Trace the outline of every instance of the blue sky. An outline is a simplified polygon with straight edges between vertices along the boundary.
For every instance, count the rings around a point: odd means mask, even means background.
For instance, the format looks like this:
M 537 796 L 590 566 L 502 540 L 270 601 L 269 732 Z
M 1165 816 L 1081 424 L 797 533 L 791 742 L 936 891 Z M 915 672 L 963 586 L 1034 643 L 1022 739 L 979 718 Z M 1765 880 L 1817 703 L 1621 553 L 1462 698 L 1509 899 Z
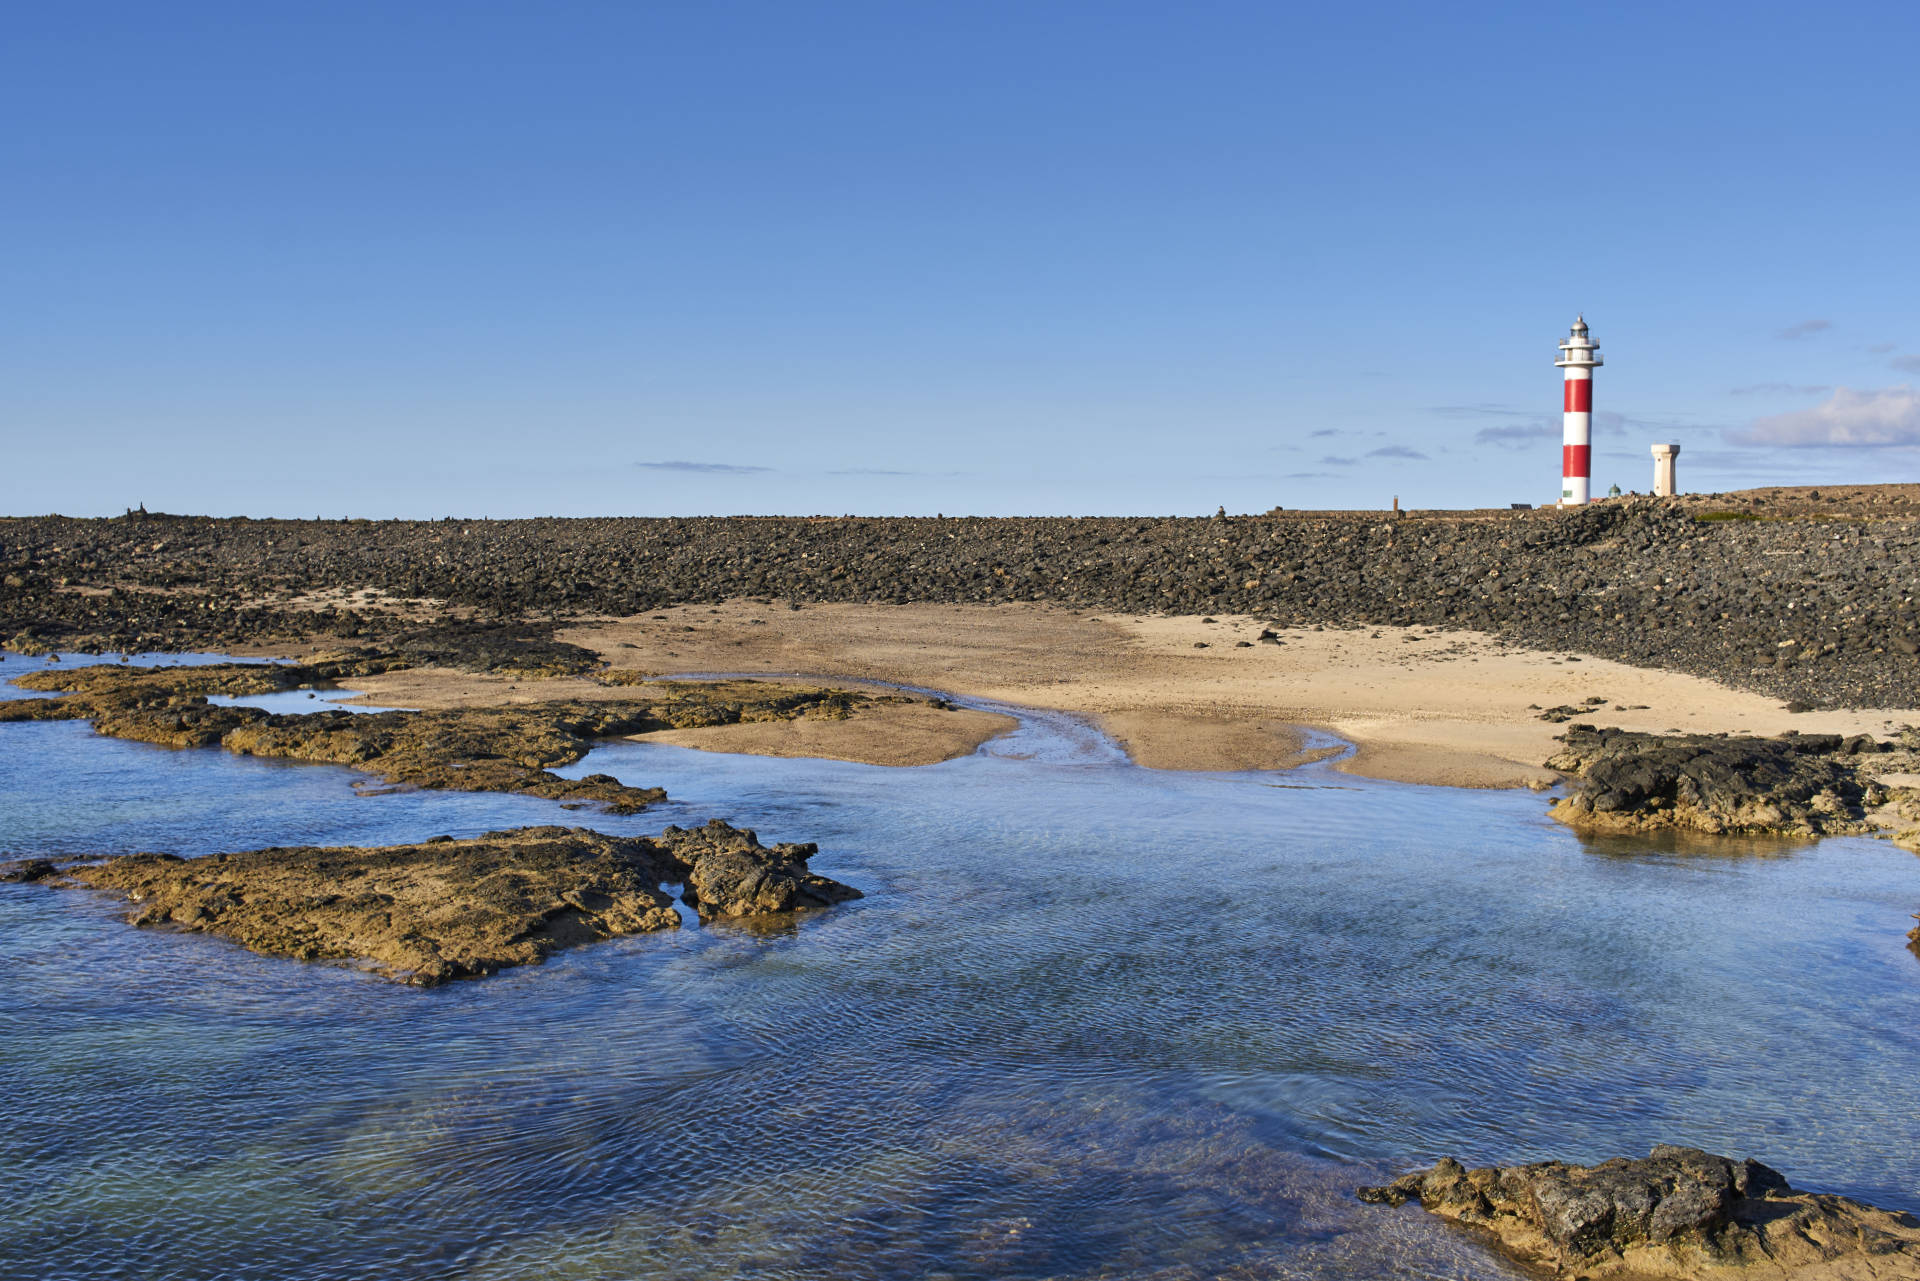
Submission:
M 116 514 L 128 506 L 222 514 L 1181 513 L 1319 506 L 1460 506 L 1551 501 L 1559 492 L 1558 341 L 1581 309 L 1608 359 L 1596 385 L 1595 487 L 1647 488 L 1654 440 L 1679 440 L 1684 487 L 1920 478 L 1919 127 L 1911 90 L 1920 4 L 1648 5 L 886 2 L 137 4 L 15 6 L 1 50 L 0 513 Z

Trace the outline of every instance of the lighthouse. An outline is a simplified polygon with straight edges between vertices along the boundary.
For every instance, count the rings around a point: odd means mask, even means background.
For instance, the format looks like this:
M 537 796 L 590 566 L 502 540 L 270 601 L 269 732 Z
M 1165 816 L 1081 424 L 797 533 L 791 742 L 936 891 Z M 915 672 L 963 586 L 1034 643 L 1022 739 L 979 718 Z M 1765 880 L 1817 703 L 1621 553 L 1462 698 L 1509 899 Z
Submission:
M 1564 370 L 1563 473 L 1562 506 L 1586 505 L 1590 498 L 1592 386 L 1593 370 L 1604 363 L 1596 344 L 1590 340 L 1587 327 L 1582 316 L 1576 318 L 1569 338 L 1559 343 L 1560 354 L 1555 363 Z

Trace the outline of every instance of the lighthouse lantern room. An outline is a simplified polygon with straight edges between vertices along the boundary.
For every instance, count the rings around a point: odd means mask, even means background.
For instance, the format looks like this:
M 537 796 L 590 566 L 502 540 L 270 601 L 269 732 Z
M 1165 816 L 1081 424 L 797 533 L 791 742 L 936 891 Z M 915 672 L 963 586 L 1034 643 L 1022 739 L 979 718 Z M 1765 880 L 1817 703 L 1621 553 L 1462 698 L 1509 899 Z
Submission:
M 1583 316 L 1576 319 L 1569 338 L 1559 343 L 1560 354 L 1555 364 L 1564 370 L 1563 471 L 1562 506 L 1584 505 L 1590 501 L 1592 390 L 1592 371 L 1604 363 L 1596 343 L 1591 341 Z

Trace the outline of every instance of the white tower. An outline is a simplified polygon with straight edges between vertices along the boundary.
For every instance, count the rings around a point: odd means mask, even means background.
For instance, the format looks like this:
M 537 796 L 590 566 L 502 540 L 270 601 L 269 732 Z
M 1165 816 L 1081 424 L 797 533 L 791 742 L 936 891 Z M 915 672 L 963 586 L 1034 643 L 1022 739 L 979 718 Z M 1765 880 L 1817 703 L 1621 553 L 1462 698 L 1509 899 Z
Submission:
M 1604 363 L 1596 343 L 1589 340 L 1587 327 L 1582 316 L 1572 326 L 1570 338 L 1559 343 L 1560 355 L 1555 364 L 1564 369 L 1563 469 L 1562 506 L 1585 505 L 1590 501 L 1592 385 L 1592 371 Z
M 1651 450 L 1655 463 L 1654 495 L 1662 497 L 1672 497 L 1676 492 L 1676 460 L 1682 448 L 1678 443 L 1653 444 Z

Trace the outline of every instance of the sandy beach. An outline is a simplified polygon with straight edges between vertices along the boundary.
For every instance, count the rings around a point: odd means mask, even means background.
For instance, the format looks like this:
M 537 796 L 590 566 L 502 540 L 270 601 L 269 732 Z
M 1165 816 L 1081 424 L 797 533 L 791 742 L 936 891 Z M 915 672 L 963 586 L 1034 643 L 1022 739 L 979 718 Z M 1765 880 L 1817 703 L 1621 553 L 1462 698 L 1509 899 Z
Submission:
M 613 667 L 663 676 L 718 673 L 887 682 L 1087 716 L 1116 738 L 1143 767 L 1179 770 L 1285 769 L 1327 754 L 1311 750 L 1302 729 L 1323 730 L 1359 747 L 1338 768 L 1372 778 L 1466 787 L 1546 786 L 1556 777 L 1542 767 L 1564 725 L 1540 719 L 1543 708 L 1590 705 L 1578 720 L 1653 732 L 1879 733 L 1920 719 L 1920 709 L 1789 712 L 1781 701 L 1688 675 L 1642 669 L 1578 653 L 1529 650 L 1480 633 L 1421 628 L 1287 629 L 1262 642 L 1260 621 L 1242 617 L 1146 617 L 1090 613 L 1047 605 L 959 606 L 777 605 L 735 601 L 673 608 L 638 617 L 587 621 L 558 635 L 599 652 Z M 827 757 L 891 765 L 922 764 L 971 752 L 1010 724 L 1006 717 L 915 702 L 881 706 L 846 722 L 806 720 L 669 732 L 656 739 L 713 750 Z M 357 680 L 368 702 L 417 707 L 620 696 L 620 689 L 573 677 L 532 683 L 426 668 Z

